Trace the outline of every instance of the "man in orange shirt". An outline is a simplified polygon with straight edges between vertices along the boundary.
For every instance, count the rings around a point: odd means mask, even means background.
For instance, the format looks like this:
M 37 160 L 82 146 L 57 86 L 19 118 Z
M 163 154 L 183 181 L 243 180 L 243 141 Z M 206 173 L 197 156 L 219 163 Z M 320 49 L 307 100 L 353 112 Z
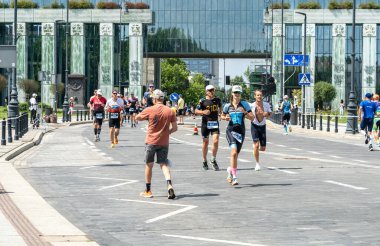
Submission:
M 135 117 L 137 121 L 148 120 L 148 129 L 146 137 L 146 144 L 145 161 L 146 165 L 145 170 L 146 187 L 145 191 L 140 193 L 141 196 L 148 198 L 152 198 L 151 185 L 152 171 L 155 154 L 157 157 L 157 162 L 160 166 L 167 182 L 168 194 L 168 199 L 174 199 L 175 195 L 171 180 L 168 157 L 169 143 L 169 135 L 177 130 L 176 116 L 171 109 L 163 104 L 164 98 L 164 93 L 160 90 L 156 89 L 153 93 L 153 102 L 154 106 L 148 107 Z

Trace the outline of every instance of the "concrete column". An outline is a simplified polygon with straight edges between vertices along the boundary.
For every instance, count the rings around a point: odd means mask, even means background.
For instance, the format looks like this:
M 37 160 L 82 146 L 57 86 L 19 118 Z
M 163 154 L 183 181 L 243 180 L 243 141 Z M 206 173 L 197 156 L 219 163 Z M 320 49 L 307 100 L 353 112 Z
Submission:
M 309 64 L 306 68 L 306 73 L 310 73 L 311 77 L 311 85 L 305 87 L 305 104 L 306 112 L 314 113 L 315 112 L 314 103 L 314 86 L 316 81 L 315 80 L 315 47 L 316 49 L 315 40 L 316 40 L 315 35 L 315 24 L 307 24 L 306 27 L 306 54 L 309 55 Z M 303 35 L 302 33 L 302 37 L 304 37 Z M 304 30 L 304 28 L 301 29 Z
M 337 93 L 336 97 L 332 103 L 332 110 L 338 110 L 340 105 L 340 101 L 341 99 L 345 100 L 346 96 L 345 78 L 346 68 L 346 63 L 345 59 L 346 53 L 346 24 L 332 24 L 332 35 L 333 35 L 332 39 L 333 43 L 332 50 L 332 84 L 336 89 Z M 347 102 L 344 103 L 347 104 Z
M 26 102 L 26 95 L 24 91 L 20 86 L 20 84 L 23 79 L 27 79 L 27 69 L 28 53 L 27 46 L 28 48 L 27 41 L 27 32 L 26 23 L 18 23 L 17 26 L 17 34 L 18 38 L 17 43 L 17 84 L 18 98 L 19 102 Z
M 143 48 L 142 25 L 141 23 L 130 23 L 129 26 L 129 82 L 130 80 L 129 92 L 132 93 L 132 92 L 140 99 L 142 99 L 143 93 L 142 89 L 143 73 Z
M 100 23 L 100 53 L 99 76 L 99 89 L 101 89 L 104 97 L 109 98 L 113 89 L 114 85 L 114 31 L 114 27 L 112 23 Z
M 51 92 L 50 88 L 52 84 L 52 74 L 54 74 L 55 68 L 55 35 L 54 37 L 55 31 L 55 27 L 54 23 L 42 23 L 42 53 L 41 66 L 41 70 L 46 72 L 45 81 L 42 81 L 41 92 L 42 103 L 50 104 L 53 108 L 54 104 L 54 93 Z
M 362 62 L 363 60 L 362 67 L 362 90 L 361 95 L 356 95 L 362 99 L 366 92 L 375 93 L 376 91 L 376 56 L 377 48 L 376 41 L 377 29 L 376 24 L 363 24 L 363 49 Z
M 276 86 L 276 93 L 275 97 L 271 98 L 274 104 L 278 102 L 280 100 L 281 96 L 281 76 L 284 77 L 284 74 L 281 74 L 282 59 L 283 54 L 281 54 L 281 24 L 273 24 L 272 27 L 272 63 L 273 64 L 272 71 L 273 76 L 275 80 Z M 285 24 L 283 27 L 283 42 L 285 42 Z M 282 46 L 284 47 L 283 51 L 285 51 L 285 45 Z M 283 78 L 282 81 L 284 81 Z
M 71 23 L 71 55 L 70 70 L 71 74 L 80 74 L 84 75 L 85 73 L 85 48 L 84 27 L 84 23 Z

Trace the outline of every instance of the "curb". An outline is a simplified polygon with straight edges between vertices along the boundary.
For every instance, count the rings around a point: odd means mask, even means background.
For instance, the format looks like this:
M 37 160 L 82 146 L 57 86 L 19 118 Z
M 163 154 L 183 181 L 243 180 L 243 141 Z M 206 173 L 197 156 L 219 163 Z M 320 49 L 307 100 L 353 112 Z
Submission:
M 37 145 L 41 142 L 43 135 L 44 137 L 44 132 L 39 132 L 33 139 L 31 142 L 24 143 L 20 146 L 15 149 L 12 150 L 7 154 L 2 158 L 6 161 L 9 161 L 22 153 L 27 150 Z M 49 133 L 51 131 L 50 129 Z

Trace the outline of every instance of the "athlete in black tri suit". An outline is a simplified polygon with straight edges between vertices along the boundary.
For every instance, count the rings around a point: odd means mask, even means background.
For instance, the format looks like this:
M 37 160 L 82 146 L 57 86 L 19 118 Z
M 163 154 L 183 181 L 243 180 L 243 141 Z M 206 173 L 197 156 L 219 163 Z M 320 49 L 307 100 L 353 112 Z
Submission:
M 139 102 L 138 98 L 134 96 L 134 93 L 131 93 L 131 97 L 128 99 L 128 103 L 129 111 L 131 118 L 131 127 L 136 127 L 136 122 L 135 117 L 138 109 L 137 107 L 139 106 Z
M 195 114 L 202 115 L 202 121 L 201 132 L 203 139 L 202 151 L 203 157 L 203 169 L 208 171 L 207 157 L 209 138 L 210 133 L 213 137 L 213 141 L 212 154 L 210 163 L 215 171 L 220 170 L 216 161 L 216 157 L 218 149 L 219 137 L 220 132 L 219 129 L 219 116 L 221 112 L 222 108 L 221 100 L 215 96 L 215 87 L 209 84 L 206 88 L 206 98 L 200 100 L 200 102 L 195 111 Z

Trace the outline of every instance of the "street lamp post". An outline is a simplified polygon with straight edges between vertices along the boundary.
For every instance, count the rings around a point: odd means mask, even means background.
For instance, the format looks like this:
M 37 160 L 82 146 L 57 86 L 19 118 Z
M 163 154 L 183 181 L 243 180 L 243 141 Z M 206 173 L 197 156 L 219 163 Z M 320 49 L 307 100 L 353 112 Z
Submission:
M 348 115 L 346 129 L 346 133 L 350 133 L 354 134 L 358 131 L 357 128 L 357 106 L 355 101 L 356 97 L 354 89 L 355 71 L 355 36 L 356 14 L 356 0 L 354 0 L 353 3 L 352 27 L 352 35 L 351 39 L 352 43 L 351 74 L 351 84 L 349 96 L 349 102 L 347 106 Z
M 281 85 L 281 98 L 283 98 L 284 94 L 284 86 L 285 88 L 284 81 L 284 45 L 284 32 L 283 28 L 284 24 L 284 0 L 282 0 L 281 3 L 281 77 L 280 77 L 281 82 L 280 87 Z
M 306 72 L 306 35 L 307 16 L 305 13 L 300 12 L 296 12 L 296 13 L 304 16 L 304 33 L 303 51 L 303 61 L 302 73 L 305 74 Z M 306 111 L 305 104 L 305 86 L 306 85 L 302 84 L 302 111 L 303 117 L 304 119 Z M 302 128 L 304 128 L 304 125 L 305 121 L 303 120 L 302 121 Z
M 19 116 L 19 108 L 18 95 L 16 81 L 17 83 L 17 60 L 14 69 L 13 67 L 12 84 L 12 88 L 10 96 L 10 100 L 8 103 L 8 118 L 14 118 Z M 17 0 L 14 0 L 14 13 L 13 34 L 13 45 L 16 45 L 17 41 Z M 13 119 L 12 122 L 14 122 Z
M 69 108 L 68 97 L 68 71 L 69 73 L 68 66 L 68 53 L 69 55 L 68 46 L 68 39 L 69 31 L 68 27 L 69 21 L 69 0 L 66 0 L 66 19 L 65 38 L 65 47 L 66 51 L 65 60 L 65 93 L 63 105 L 63 122 L 67 122 L 68 121 L 67 117 Z

